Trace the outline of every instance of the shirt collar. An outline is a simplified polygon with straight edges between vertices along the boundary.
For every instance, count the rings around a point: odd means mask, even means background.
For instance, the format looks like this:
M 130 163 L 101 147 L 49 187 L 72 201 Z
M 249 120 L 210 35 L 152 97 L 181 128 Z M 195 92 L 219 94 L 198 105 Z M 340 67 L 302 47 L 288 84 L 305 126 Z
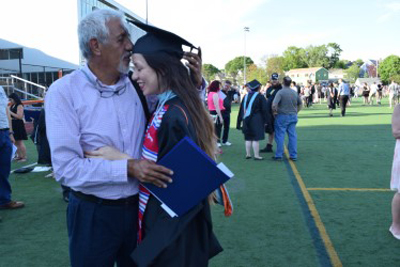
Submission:
M 121 87 L 126 85 L 128 76 L 127 74 L 120 74 L 120 78 L 116 84 L 111 85 L 107 85 L 101 82 L 90 69 L 87 63 L 80 69 L 85 77 L 88 81 L 90 83 L 94 86 L 93 87 L 101 91 L 115 91 L 120 89 Z

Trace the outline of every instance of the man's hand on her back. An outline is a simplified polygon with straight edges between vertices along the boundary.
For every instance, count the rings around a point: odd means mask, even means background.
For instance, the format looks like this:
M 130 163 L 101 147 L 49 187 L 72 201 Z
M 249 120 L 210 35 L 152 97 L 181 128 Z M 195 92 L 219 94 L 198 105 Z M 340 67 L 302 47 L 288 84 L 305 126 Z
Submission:
M 151 183 L 159 187 L 167 188 L 167 183 L 172 183 L 172 179 L 170 177 L 173 173 L 173 171 L 160 165 L 158 165 L 152 161 L 143 159 L 139 160 L 135 159 L 129 159 L 128 162 L 128 176 L 137 178 L 141 182 L 147 183 Z

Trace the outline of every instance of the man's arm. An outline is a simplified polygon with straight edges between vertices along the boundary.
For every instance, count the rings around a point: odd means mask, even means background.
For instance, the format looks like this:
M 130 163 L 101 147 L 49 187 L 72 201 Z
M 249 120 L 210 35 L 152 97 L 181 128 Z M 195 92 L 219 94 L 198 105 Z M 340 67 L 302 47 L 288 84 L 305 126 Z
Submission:
M 274 117 L 278 112 L 278 107 L 279 103 L 281 100 L 281 95 L 279 91 L 275 96 L 275 97 L 272 103 L 272 110 Z

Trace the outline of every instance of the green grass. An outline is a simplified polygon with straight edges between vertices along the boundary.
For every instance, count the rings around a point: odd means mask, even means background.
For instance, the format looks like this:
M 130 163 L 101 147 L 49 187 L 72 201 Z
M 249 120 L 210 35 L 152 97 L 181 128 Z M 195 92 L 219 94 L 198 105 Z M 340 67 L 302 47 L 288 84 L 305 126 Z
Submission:
M 234 206 L 234 215 L 228 218 L 224 217 L 222 208 L 218 206 L 213 207 L 214 229 L 224 249 L 222 253 L 211 260 L 210 266 L 216 267 L 223 266 L 322 266 L 314 235 L 310 232 L 309 221 L 299 198 L 296 194 L 296 186 L 285 162 L 275 162 L 269 159 L 272 154 L 264 154 L 266 161 L 245 160 L 244 138 L 241 132 L 235 129 L 237 104 L 233 110 L 230 137 L 231 147 L 224 147 L 220 159 L 235 173 L 235 177 L 227 183 Z M 361 106 L 361 98 L 353 102 L 345 117 L 340 117 L 337 109 L 333 118 L 327 116 L 328 112 L 324 104 L 300 111 L 298 127 L 298 160 L 295 164 L 307 188 L 366 188 L 387 189 L 389 184 L 394 145 L 390 124 L 392 112 L 385 99 L 382 106 Z M 13 199 L 25 201 L 26 207 L 20 210 L 0 211 L 3 220 L 0 224 L 0 266 L 68 266 L 68 244 L 65 221 L 66 204 L 62 201 L 60 187 L 53 179 L 44 177 L 47 173 L 12 174 Z M 391 220 L 390 206 L 393 192 L 383 191 L 330 191 L 308 190 L 343 266 L 398 266 L 400 242 L 394 239 L 388 231 Z M 35 162 L 36 151 L 28 140 L 29 162 Z M 13 163 L 13 169 L 23 166 Z

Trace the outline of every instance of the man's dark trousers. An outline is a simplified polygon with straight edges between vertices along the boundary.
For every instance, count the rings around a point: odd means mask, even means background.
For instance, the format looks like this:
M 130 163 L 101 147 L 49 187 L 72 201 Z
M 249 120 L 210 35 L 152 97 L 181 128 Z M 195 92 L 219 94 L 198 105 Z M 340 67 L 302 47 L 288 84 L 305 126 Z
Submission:
M 104 205 L 100 203 L 91 202 L 77 197 L 70 191 L 69 202 L 67 212 L 67 223 L 69 242 L 70 259 L 72 267 L 100 266 L 109 267 L 114 267 L 115 261 L 118 267 L 136 267 L 130 255 L 136 247 L 137 241 L 138 207 L 138 203 L 126 205 Z
M 339 97 L 340 101 L 341 115 L 344 116 L 345 116 L 346 110 L 346 106 L 349 99 L 349 96 L 347 95 L 342 95 Z
M 10 139 L 8 130 L 0 130 L 0 205 L 8 204 L 11 200 L 11 188 L 10 184 L 8 180 L 10 174 L 11 166 L 12 144 Z
M 225 143 L 228 141 L 230 126 L 230 112 L 228 112 L 224 110 L 225 111 L 221 111 L 223 119 L 223 128 L 224 126 L 223 133 L 222 142 Z

